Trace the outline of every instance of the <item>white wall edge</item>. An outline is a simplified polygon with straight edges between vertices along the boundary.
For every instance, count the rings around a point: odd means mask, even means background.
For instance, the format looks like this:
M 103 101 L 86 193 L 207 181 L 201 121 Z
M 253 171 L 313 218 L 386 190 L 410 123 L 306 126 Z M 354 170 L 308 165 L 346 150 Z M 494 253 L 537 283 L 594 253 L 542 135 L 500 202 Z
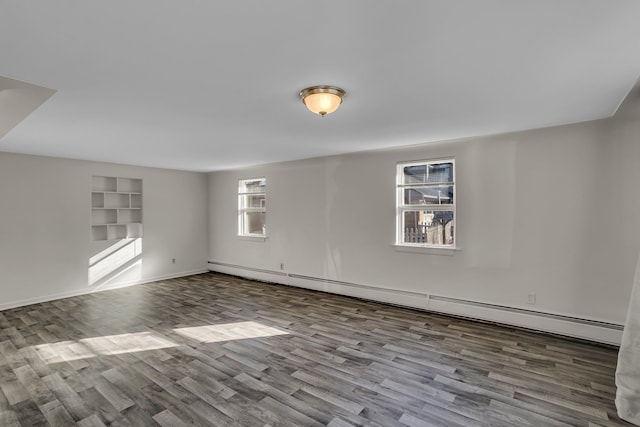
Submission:
M 150 277 L 143 280 L 119 283 L 109 286 L 110 285 L 101 286 L 98 288 L 88 288 L 76 291 L 53 294 L 47 296 L 37 297 L 0 304 L 0 311 L 35 304 L 43 303 L 66 298 L 94 293 L 133 286 L 158 281 L 204 273 L 211 271 L 208 269 L 199 269 L 166 275 Z
M 462 300 L 440 296 L 434 296 L 423 293 L 390 289 L 311 277 L 277 271 L 272 271 L 210 261 L 208 270 L 256 280 L 365 299 L 438 313 L 454 315 L 471 319 L 491 322 L 570 337 L 619 346 L 621 341 L 623 325 L 586 318 L 577 318 L 570 315 L 540 312 L 513 307 L 500 306 L 479 302 Z

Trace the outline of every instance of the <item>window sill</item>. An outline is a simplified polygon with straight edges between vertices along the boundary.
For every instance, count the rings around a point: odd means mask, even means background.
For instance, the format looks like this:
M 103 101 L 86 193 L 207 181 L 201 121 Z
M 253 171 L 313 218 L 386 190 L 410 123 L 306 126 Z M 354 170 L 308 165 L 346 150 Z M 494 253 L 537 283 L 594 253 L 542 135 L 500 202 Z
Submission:
M 267 237 L 268 236 L 263 236 L 241 235 L 237 235 L 238 239 L 241 240 L 256 242 L 262 242 L 266 241 Z
M 437 255 L 453 256 L 457 252 L 461 251 L 462 249 L 458 247 L 436 247 L 414 246 L 406 245 L 392 244 L 396 251 L 399 252 L 416 253 L 420 254 Z

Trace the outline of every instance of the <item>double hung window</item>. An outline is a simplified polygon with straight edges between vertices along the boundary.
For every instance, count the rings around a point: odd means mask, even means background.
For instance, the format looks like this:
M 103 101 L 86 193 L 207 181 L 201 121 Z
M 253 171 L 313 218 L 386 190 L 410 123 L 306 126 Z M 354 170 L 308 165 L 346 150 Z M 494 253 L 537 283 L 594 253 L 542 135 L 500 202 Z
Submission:
M 401 163 L 397 165 L 397 245 L 429 247 L 454 247 L 455 241 L 455 175 L 453 159 L 440 160 L 420 161 Z
M 261 237 L 266 236 L 266 178 L 257 178 L 255 179 L 245 179 L 239 180 L 238 195 L 238 233 L 240 236 Z

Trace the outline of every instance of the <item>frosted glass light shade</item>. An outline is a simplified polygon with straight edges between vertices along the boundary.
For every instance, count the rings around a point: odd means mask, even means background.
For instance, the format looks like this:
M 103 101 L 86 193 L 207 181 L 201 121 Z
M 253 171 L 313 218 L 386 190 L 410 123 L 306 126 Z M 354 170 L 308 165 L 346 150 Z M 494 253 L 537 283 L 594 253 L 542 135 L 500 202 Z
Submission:
M 314 86 L 301 91 L 299 95 L 306 106 L 311 112 L 322 116 L 334 112 L 340 105 L 343 98 L 346 94 L 342 89 L 330 86 Z
M 316 93 L 307 96 L 304 100 L 305 105 L 311 112 L 322 115 L 328 114 L 334 112 L 338 108 L 342 101 L 340 97 L 336 95 L 328 93 Z

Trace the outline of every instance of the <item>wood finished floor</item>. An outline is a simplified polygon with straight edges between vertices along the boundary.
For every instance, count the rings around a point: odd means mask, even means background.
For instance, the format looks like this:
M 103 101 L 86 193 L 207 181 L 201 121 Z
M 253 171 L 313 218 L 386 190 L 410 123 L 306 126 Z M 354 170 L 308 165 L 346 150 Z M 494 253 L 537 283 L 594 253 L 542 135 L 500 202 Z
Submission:
M 389 426 L 596 426 L 631 425 L 617 419 L 614 406 L 616 350 L 529 332 L 288 287 L 260 283 L 224 275 L 209 273 L 54 301 L 0 312 L 0 426 L 73 425 L 86 426 L 323 426 L 339 427 L 355 425 Z

